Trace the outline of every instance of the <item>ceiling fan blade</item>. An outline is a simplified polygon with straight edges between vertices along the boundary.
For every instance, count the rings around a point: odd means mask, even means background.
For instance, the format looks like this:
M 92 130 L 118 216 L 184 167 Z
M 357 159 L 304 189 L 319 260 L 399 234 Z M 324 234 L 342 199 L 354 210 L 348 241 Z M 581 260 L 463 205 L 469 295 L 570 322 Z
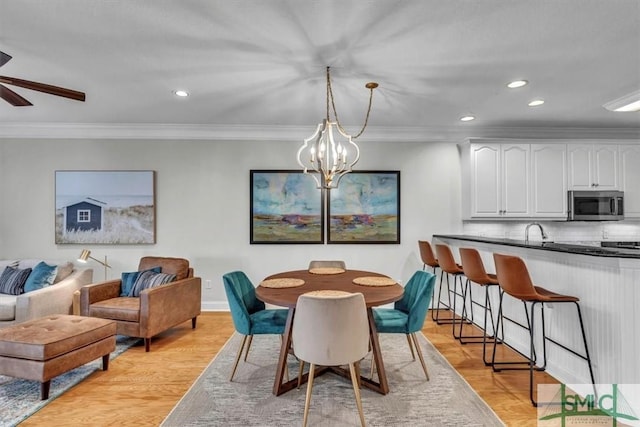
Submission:
M 13 58 L 9 55 L 1 51 L 0 52 L 0 66 L 1 66 L 8 62 L 8 61 Z
M 65 88 L 32 81 L 24 80 L 11 77 L 0 76 L 0 83 L 8 84 L 53 95 L 64 97 L 79 101 L 85 101 L 85 93 Z
M 9 103 L 14 106 L 31 106 L 32 104 L 27 100 L 21 96 L 10 89 L 0 84 L 0 97 Z

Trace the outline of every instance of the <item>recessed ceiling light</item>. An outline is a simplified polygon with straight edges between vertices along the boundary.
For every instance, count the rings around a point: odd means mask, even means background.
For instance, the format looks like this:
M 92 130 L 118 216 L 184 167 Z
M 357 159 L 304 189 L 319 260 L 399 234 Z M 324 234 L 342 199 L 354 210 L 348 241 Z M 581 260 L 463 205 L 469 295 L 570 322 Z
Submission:
M 472 115 L 468 115 L 461 117 L 460 120 L 461 121 L 465 122 L 475 120 L 476 117 Z
M 516 80 L 507 84 L 507 87 L 510 88 L 518 88 L 524 86 L 528 84 L 528 81 L 526 80 Z
M 528 106 L 533 107 L 542 105 L 546 102 L 544 100 L 540 99 L 536 99 L 531 101 L 528 103 Z
M 609 102 L 603 105 L 606 109 L 611 111 L 618 112 L 635 112 L 640 111 L 640 91 L 636 91 L 615 100 Z
M 185 97 L 189 96 L 189 93 L 183 90 L 178 90 L 174 91 L 174 94 L 179 97 Z

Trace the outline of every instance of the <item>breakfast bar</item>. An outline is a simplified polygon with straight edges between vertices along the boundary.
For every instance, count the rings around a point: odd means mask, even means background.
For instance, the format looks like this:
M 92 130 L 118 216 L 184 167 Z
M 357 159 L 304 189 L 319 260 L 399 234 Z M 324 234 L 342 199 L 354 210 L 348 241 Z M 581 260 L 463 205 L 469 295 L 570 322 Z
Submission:
M 640 364 L 637 356 L 640 352 L 640 329 L 634 315 L 640 300 L 640 251 L 631 247 L 613 247 L 540 241 L 535 242 L 467 235 L 433 235 L 434 241 L 448 244 L 457 258 L 461 247 L 471 247 L 479 250 L 488 271 L 494 272 L 493 254 L 498 253 L 518 256 L 525 260 L 534 283 L 555 292 L 573 295 L 579 298 L 583 313 L 587 337 L 597 383 L 640 383 Z M 547 371 L 562 382 L 573 384 L 590 384 L 587 366 L 571 354 L 552 345 L 547 347 L 548 357 Z M 578 327 L 574 313 L 561 307 L 545 306 L 545 316 L 547 320 L 547 334 L 575 348 L 581 348 L 580 337 L 575 332 Z M 505 341 L 520 351 L 528 353 L 529 339 L 527 332 L 505 323 Z M 513 301 L 505 301 L 505 314 L 526 323 L 522 306 Z M 536 335 L 536 343 L 540 342 L 540 336 Z M 489 298 L 498 298 L 497 292 Z

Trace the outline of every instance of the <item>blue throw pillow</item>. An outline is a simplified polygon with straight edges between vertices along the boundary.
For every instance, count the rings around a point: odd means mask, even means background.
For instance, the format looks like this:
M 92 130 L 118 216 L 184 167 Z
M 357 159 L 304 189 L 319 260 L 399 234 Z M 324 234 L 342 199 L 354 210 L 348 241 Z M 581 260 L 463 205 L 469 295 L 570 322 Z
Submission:
M 57 265 L 49 265 L 42 261 L 35 266 L 29 275 L 24 285 L 24 291 L 25 293 L 46 287 L 52 285 L 57 274 L 58 269 Z
M 24 285 L 32 269 L 31 268 L 21 269 L 7 266 L 0 277 L 0 294 L 19 295 L 23 293 L 24 289 Z
M 156 273 L 161 273 L 161 267 L 159 266 L 147 270 L 131 272 L 123 272 L 121 276 L 121 292 L 120 296 L 123 297 L 131 296 L 131 291 L 138 278 L 140 274 L 146 271 L 150 271 Z
M 157 273 L 150 271 L 143 271 L 139 276 L 131 290 L 130 296 L 135 297 L 139 297 L 141 291 L 145 289 L 150 288 L 175 281 L 176 277 L 176 274 Z

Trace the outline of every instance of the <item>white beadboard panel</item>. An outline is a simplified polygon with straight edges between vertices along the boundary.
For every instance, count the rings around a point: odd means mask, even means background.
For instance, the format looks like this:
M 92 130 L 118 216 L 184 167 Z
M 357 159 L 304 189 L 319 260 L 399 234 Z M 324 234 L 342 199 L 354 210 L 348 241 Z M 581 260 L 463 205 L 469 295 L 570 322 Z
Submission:
M 534 283 L 555 292 L 578 297 L 581 310 L 596 383 L 640 383 L 640 364 L 637 359 L 640 352 L 640 326 L 635 315 L 640 299 L 640 260 L 610 258 L 535 250 L 524 248 L 451 239 L 443 239 L 444 243 L 449 244 L 456 255 L 459 247 L 474 247 L 480 251 L 487 272 L 495 272 L 493 253 L 511 254 L 523 258 Z M 546 335 L 583 355 L 584 348 L 575 304 L 568 303 L 544 304 Z M 586 361 L 547 341 L 547 371 L 563 383 L 583 384 L 591 382 Z M 506 341 L 512 346 L 525 354 L 529 354 L 529 334 L 520 327 L 505 322 Z M 504 314 L 526 325 L 522 302 L 505 295 L 503 305 Z M 535 312 L 536 324 L 534 330 L 538 364 L 542 362 L 541 311 L 538 303 Z M 481 324 L 482 309 L 474 310 L 475 323 Z M 473 288 L 476 299 L 483 294 L 477 285 Z M 496 291 L 491 297 L 496 308 L 498 300 Z

